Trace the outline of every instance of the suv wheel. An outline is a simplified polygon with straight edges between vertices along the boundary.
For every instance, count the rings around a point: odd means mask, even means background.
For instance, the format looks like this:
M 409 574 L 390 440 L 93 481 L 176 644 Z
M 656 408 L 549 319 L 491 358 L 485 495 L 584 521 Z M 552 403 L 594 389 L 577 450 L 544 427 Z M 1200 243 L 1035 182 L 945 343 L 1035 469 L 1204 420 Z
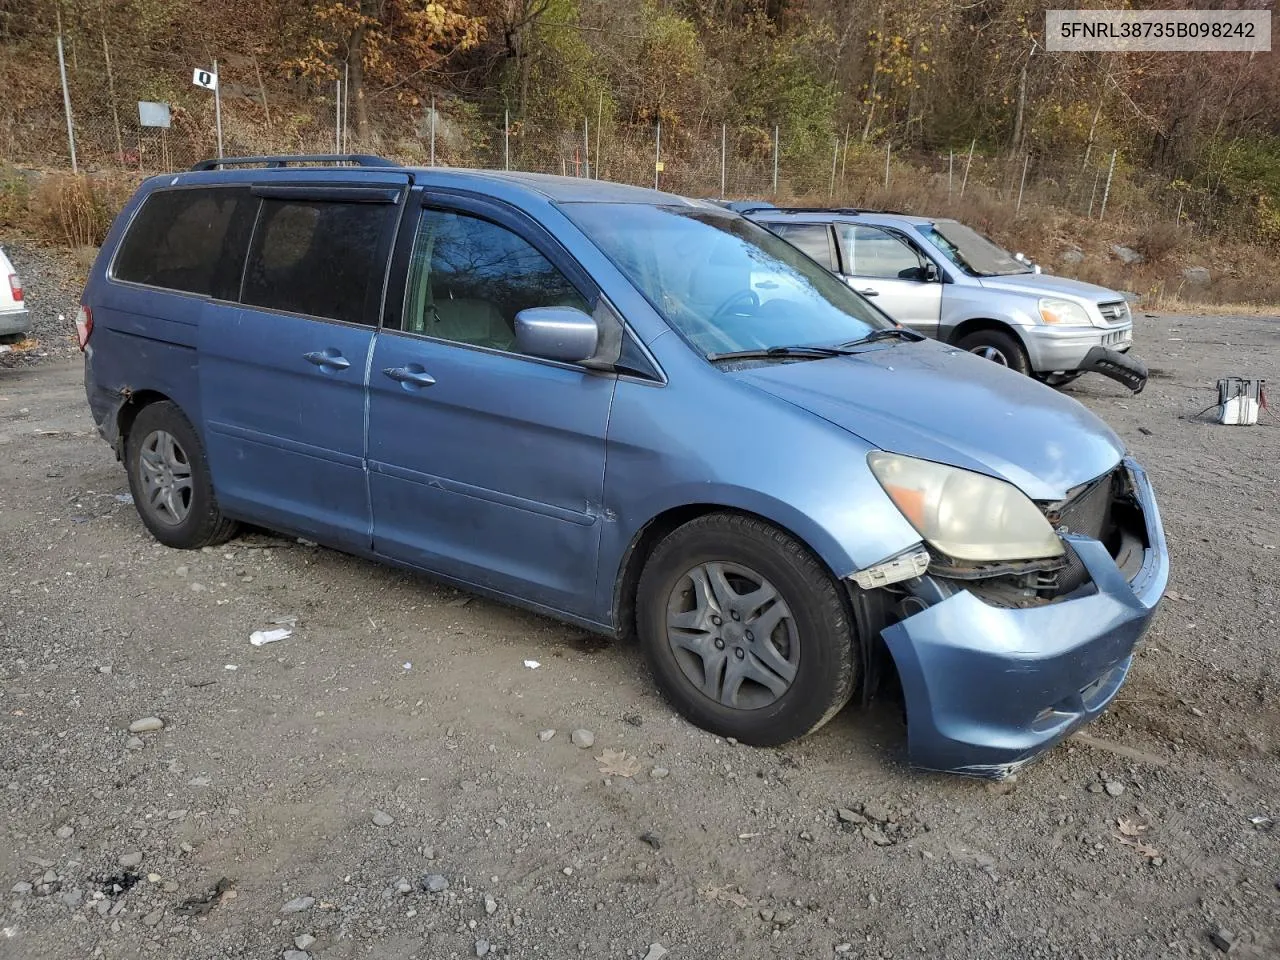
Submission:
M 1014 335 L 999 330 L 987 329 L 968 334 L 955 343 L 958 348 L 977 355 L 1022 374 L 1028 376 L 1031 372 L 1030 362 L 1024 348 Z
M 202 445 L 192 425 L 177 406 L 167 401 L 149 405 L 139 412 L 130 429 L 126 444 L 126 466 L 135 506 L 144 524 L 156 539 L 167 546 L 182 549 L 196 549 L 226 541 L 235 534 L 238 524 L 223 517 L 218 507 Z
M 655 548 L 640 577 L 637 599 L 637 628 L 647 661 L 664 696 L 691 722 L 715 733 L 761 747 L 781 744 L 818 729 L 849 701 L 857 679 L 852 628 L 847 600 L 836 582 L 809 550 L 793 538 L 758 519 L 728 514 L 710 514 L 678 528 Z

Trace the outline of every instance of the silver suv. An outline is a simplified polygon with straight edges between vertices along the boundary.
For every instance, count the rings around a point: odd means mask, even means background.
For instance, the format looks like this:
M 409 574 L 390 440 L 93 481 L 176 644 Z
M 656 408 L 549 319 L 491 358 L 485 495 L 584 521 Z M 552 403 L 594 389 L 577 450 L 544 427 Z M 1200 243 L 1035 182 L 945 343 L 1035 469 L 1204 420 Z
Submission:
M 1121 293 L 1080 281 L 1047 275 L 1023 256 L 1011 254 L 959 221 L 848 209 L 781 208 L 736 202 L 733 207 L 781 236 L 838 275 L 901 324 L 1057 386 L 1092 370 L 1118 380 L 1136 392 L 1144 387 L 1147 373 L 1141 361 L 1126 355 L 1132 344 L 1132 319 L 1129 304 Z

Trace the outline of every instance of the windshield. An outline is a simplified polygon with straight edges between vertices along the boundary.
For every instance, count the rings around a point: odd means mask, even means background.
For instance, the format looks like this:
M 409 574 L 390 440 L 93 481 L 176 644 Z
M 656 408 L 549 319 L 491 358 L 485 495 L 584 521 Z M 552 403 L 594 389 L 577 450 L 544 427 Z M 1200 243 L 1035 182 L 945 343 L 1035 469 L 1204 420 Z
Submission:
M 1032 273 L 1032 267 L 1015 259 L 1013 255 L 977 232 L 957 221 L 941 220 L 920 228 L 921 232 L 954 264 L 974 276 L 996 276 Z
M 875 330 L 894 327 L 892 322 L 822 267 L 783 240 L 755 224 L 726 210 L 634 204 L 576 203 L 562 206 L 565 212 L 647 298 L 664 319 L 706 356 L 784 346 L 835 345 L 861 339 Z

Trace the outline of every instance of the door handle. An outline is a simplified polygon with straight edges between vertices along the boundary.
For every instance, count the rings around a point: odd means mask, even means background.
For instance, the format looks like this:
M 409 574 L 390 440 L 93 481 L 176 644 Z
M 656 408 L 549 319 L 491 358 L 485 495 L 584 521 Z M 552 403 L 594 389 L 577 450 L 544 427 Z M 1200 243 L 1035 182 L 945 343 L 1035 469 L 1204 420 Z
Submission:
M 350 362 L 334 349 L 329 349 L 322 351 L 314 351 L 303 354 L 303 358 L 314 365 L 324 368 L 330 368 L 338 370 L 344 370 L 350 368 Z
M 874 297 L 879 295 L 879 291 L 872 288 L 868 288 L 856 291 L 865 297 Z
M 431 375 L 420 369 L 415 370 L 409 367 L 392 367 L 383 369 L 383 374 L 391 379 L 409 386 L 427 387 L 433 385 L 436 381 Z

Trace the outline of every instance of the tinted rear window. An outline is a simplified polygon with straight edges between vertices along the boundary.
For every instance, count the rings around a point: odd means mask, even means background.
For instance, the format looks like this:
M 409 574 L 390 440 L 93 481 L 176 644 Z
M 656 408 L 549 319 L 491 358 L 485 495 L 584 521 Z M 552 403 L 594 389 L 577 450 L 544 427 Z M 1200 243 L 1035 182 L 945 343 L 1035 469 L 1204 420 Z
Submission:
M 381 290 L 386 255 L 382 242 L 398 208 L 393 204 L 266 200 L 263 205 L 248 261 L 242 299 L 245 304 L 356 323 L 376 323 L 376 302 Z
M 116 279 L 234 301 L 238 294 L 247 246 L 258 202 L 246 188 L 221 187 L 156 191 L 149 196 L 133 219 L 116 255 L 112 273 Z

